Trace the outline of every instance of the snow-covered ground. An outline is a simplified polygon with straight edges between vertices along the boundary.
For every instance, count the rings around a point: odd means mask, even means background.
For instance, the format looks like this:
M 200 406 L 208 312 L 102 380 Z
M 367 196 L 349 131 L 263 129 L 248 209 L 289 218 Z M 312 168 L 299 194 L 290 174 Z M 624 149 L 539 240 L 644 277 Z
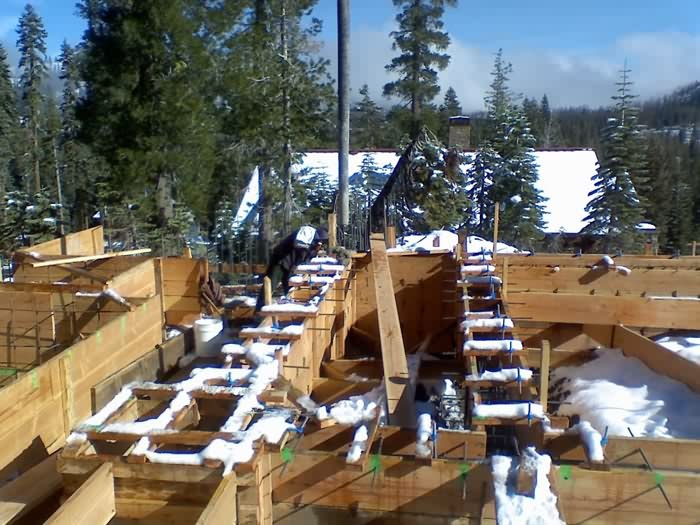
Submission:
M 563 393 L 562 400 L 566 403 L 561 405 L 557 413 L 561 415 L 579 415 L 583 421 L 588 421 L 599 433 L 604 434 L 607 426 L 610 435 L 629 436 L 628 428 L 637 436 L 700 439 L 700 396 L 681 383 L 653 372 L 638 359 L 624 356 L 621 350 L 613 349 L 595 350 L 596 358 L 580 366 L 559 367 L 552 370 L 550 383 L 557 393 Z M 558 381 L 563 379 L 565 383 L 557 385 Z
M 666 336 L 656 339 L 656 342 L 678 354 L 682 357 L 693 362 L 700 364 L 700 334 L 696 334 L 693 336 Z
M 521 466 L 516 458 L 496 455 L 491 458 L 495 497 L 497 505 L 497 522 L 501 525 L 562 525 L 557 507 L 557 498 L 552 492 L 548 477 L 551 467 L 551 458 L 547 455 L 539 455 L 531 446 L 522 451 L 524 460 L 522 467 L 536 476 L 536 483 L 534 496 L 528 496 L 517 494 L 513 485 Z

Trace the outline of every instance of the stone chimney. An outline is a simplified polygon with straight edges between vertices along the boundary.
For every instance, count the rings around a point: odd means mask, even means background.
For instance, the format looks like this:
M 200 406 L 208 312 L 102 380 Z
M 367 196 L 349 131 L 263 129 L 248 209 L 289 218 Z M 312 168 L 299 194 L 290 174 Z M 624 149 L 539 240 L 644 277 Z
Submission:
M 456 148 L 462 150 L 468 149 L 470 146 L 470 136 L 471 132 L 470 123 L 470 118 L 465 116 L 454 116 L 449 118 L 449 134 L 448 145 L 450 149 Z

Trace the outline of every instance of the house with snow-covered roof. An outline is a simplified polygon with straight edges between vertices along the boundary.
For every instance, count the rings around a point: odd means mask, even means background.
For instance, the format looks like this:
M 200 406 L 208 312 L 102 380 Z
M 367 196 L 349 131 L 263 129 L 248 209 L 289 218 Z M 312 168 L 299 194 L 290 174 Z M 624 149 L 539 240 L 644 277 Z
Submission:
M 578 233 L 583 228 L 586 215 L 585 208 L 594 185 L 592 178 L 595 174 L 598 160 L 595 151 L 588 149 L 560 149 L 556 150 L 539 150 L 534 152 L 539 174 L 537 186 L 547 200 L 544 204 L 546 233 Z M 338 151 L 307 151 L 293 169 L 301 176 L 306 177 L 324 174 L 332 184 L 338 184 Z M 363 161 L 370 160 L 375 167 L 375 176 L 388 178 L 400 158 L 400 153 L 386 150 L 367 150 L 354 152 L 349 155 L 349 172 L 351 185 L 359 176 Z M 234 227 L 240 227 L 254 215 L 259 196 L 257 168 L 253 173 L 244 194 L 234 222 Z M 469 167 L 468 163 L 463 165 L 462 170 Z M 465 152 L 469 159 L 471 152 Z

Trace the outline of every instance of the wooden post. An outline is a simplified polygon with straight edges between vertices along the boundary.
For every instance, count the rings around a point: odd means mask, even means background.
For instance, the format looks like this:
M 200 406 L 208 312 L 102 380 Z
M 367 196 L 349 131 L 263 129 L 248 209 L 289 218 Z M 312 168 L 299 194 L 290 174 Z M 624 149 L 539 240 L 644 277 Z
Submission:
M 328 244 L 329 250 L 337 246 L 337 217 L 335 213 L 329 213 L 328 216 Z
M 264 304 L 269 306 L 272 302 L 272 294 L 271 281 L 269 277 L 264 277 L 263 281 L 264 295 Z
M 548 406 L 548 389 L 550 365 L 550 341 L 545 339 L 542 343 L 540 366 L 540 383 L 539 388 L 540 402 L 543 408 L 543 412 L 546 413 Z
M 387 248 L 396 248 L 396 226 L 387 226 L 385 232 L 386 242 Z
M 495 256 L 497 252 L 498 234 L 499 225 L 500 211 L 500 203 L 496 201 L 494 212 L 494 219 L 493 242 L 493 256 Z
M 455 249 L 455 257 L 459 263 L 462 259 L 464 250 L 464 246 L 467 235 L 466 230 L 458 230 L 457 234 L 458 236 L 458 243 Z

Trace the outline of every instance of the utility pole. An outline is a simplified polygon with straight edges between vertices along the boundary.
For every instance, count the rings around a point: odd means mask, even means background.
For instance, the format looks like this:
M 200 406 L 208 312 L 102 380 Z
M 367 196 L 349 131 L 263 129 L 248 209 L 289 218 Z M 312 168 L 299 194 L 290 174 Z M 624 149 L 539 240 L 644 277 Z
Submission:
M 338 214 L 341 227 L 346 227 L 349 223 L 349 172 L 348 165 L 350 132 L 349 111 L 349 63 L 348 56 L 349 52 L 350 24 L 349 0 L 337 0 L 338 40 L 338 124 L 339 198 L 339 205 Z

